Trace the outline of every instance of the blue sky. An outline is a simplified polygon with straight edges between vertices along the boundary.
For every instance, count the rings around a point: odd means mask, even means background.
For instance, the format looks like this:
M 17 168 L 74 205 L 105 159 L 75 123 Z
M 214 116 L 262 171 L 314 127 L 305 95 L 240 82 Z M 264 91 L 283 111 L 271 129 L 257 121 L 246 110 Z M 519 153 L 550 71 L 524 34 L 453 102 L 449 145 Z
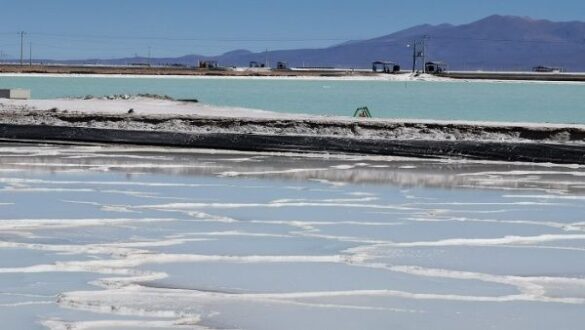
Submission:
M 209 55 L 219 54 L 229 50 L 244 48 L 252 50 L 322 47 L 338 43 L 344 40 L 376 37 L 423 23 L 437 24 L 442 23 L 464 24 L 494 14 L 516 15 L 560 21 L 585 20 L 585 0 L 421 0 L 417 1 L 369 0 L 296 0 L 290 1 L 258 0 L 25 0 L 3 0 L 0 30 L 0 57 L 19 57 L 20 41 L 16 31 L 28 31 L 27 44 L 32 41 L 34 57 L 49 58 L 106 58 L 139 55 L 145 56 L 150 48 L 153 57 L 169 57 L 195 53 Z

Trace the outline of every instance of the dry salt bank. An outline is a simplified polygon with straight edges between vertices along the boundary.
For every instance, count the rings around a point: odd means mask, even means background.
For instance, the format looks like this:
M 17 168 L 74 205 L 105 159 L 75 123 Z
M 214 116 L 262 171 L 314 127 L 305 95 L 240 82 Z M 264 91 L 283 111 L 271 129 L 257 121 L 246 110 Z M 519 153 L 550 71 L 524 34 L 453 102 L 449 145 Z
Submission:
M 108 99 L 0 100 L 0 257 L 0 317 L 6 329 L 567 329 L 580 329 L 585 321 L 585 172 L 582 148 L 584 128 L 578 125 L 548 125 L 358 119 L 274 113 L 177 101 L 164 98 L 123 96 Z
M 135 97 L 122 95 L 103 98 L 40 100 L 6 100 L 1 102 L 0 138 L 52 141 L 114 143 L 253 151 L 296 151 L 333 152 L 401 156 L 447 158 L 451 157 L 492 160 L 566 163 L 585 164 L 585 125 L 503 123 L 412 120 L 377 120 L 276 113 L 250 109 L 201 105 L 192 101 L 176 101 L 166 97 L 147 96 Z

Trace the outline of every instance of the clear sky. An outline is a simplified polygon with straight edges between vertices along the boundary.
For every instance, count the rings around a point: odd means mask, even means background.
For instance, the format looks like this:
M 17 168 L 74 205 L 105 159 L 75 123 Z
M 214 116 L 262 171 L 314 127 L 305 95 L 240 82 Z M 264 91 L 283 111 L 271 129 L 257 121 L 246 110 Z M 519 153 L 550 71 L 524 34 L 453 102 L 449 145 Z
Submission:
M 28 43 L 32 42 L 33 56 L 41 58 L 105 58 L 140 55 L 147 56 L 149 47 L 153 57 L 170 57 L 192 54 L 215 55 L 230 50 L 243 48 L 253 50 L 325 47 L 345 40 L 372 38 L 424 23 L 435 24 L 445 23 L 464 24 L 494 14 L 514 15 L 559 21 L 585 20 L 585 0 L 420 0 L 416 1 L 368 0 L 145 0 L 3 0 L 0 19 L 0 57 L 17 58 L 20 54 L 20 38 L 17 31 L 27 31 L 25 53 L 28 55 Z

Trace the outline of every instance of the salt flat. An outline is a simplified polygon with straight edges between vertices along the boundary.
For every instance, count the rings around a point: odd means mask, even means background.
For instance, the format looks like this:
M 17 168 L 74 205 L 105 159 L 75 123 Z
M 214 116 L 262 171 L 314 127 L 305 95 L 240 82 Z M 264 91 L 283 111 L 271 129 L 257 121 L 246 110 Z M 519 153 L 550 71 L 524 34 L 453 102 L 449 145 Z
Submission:
M 584 320 L 582 310 L 585 303 L 584 223 L 585 171 L 582 166 L 415 159 L 335 155 L 229 152 L 225 151 L 107 146 L 69 146 L 22 144 L 1 144 L 0 156 L 0 317 L 7 328 L 48 329 L 235 329 L 386 329 L 390 326 L 408 329 L 488 329 L 549 328 L 579 329 Z

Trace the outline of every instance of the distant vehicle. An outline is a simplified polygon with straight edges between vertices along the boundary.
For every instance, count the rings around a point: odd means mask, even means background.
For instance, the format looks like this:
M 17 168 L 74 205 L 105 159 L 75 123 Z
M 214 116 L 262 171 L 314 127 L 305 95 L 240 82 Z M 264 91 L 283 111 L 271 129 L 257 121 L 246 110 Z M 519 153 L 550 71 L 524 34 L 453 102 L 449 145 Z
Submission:
M 537 67 L 533 67 L 532 71 L 534 72 L 545 73 L 560 73 L 566 71 L 562 68 L 557 67 L 539 66 L 535 66 Z

